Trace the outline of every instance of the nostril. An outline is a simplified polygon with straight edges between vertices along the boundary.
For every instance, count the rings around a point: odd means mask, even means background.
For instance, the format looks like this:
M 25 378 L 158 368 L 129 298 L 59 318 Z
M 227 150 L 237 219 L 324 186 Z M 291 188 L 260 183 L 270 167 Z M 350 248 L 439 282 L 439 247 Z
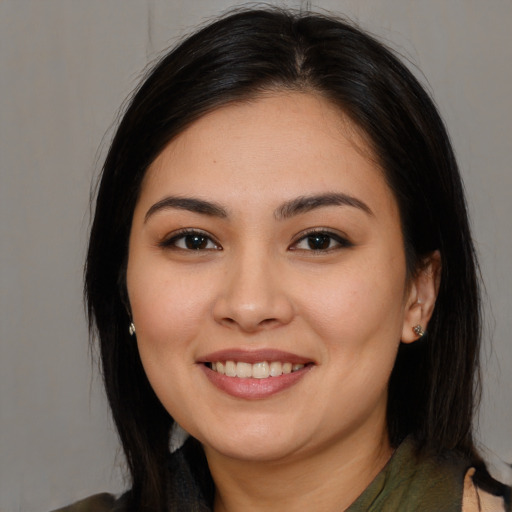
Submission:
M 276 321 L 277 323 L 277 319 L 273 318 L 268 318 L 270 319 L 265 319 L 260 322 L 259 325 L 262 326 L 266 326 L 274 324 Z
M 270 329 L 276 326 L 281 322 L 276 318 L 268 318 L 258 321 L 256 320 L 252 321 L 249 319 L 242 319 L 238 320 L 228 317 L 220 319 L 220 323 L 226 327 L 231 328 L 240 328 L 247 332 L 256 332 L 262 330 Z

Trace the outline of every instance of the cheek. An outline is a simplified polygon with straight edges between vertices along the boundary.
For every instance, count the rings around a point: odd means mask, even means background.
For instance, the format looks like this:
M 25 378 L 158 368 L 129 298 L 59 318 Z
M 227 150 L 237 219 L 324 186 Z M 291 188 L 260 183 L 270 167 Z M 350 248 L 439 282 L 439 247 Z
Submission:
M 211 293 L 210 280 L 200 279 L 197 273 L 187 272 L 182 269 L 178 272 L 173 272 L 169 265 L 138 265 L 134 262 L 128 271 L 128 290 L 133 317 L 137 332 L 137 337 L 142 353 L 151 352 L 154 357 L 164 357 L 171 346 L 175 350 L 184 345 L 191 343 L 208 311 Z
M 154 260 L 151 264 L 133 259 L 129 264 L 127 276 L 128 293 L 136 330 L 137 344 L 142 364 L 153 389 L 164 406 L 171 415 L 178 418 L 190 388 L 190 377 L 189 370 L 194 367 L 194 352 L 203 329 L 202 325 L 209 309 L 211 289 L 204 286 L 205 279 L 199 279 L 197 273 L 188 273 L 182 269 L 178 272 L 173 271 L 168 263 L 155 264 Z
M 333 269 L 333 272 L 310 280 L 306 287 L 304 282 L 297 287 L 298 291 L 308 289 L 307 301 L 302 301 L 301 308 L 305 316 L 321 338 L 335 350 L 364 350 L 367 346 L 379 350 L 386 347 L 398 345 L 401 333 L 404 314 L 403 299 L 405 280 L 401 267 L 394 271 L 393 267 L 367 264 L 358 268 L 344 269 Z

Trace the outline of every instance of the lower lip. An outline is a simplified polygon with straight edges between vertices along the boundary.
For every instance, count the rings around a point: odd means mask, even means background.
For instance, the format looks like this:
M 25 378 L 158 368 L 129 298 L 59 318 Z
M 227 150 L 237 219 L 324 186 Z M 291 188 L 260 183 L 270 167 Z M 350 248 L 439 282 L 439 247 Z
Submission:
M 262 399 L 267 398 L 287 389 L 299 382 L 309 371 L 314 365 L 307 365 L 301 369 L 294 372 L 276 377 L 270 377 L 262 379 L 250 378 L 229 377 L 214 371 L 202 363 L 201 367 L 206 376 L 212 384 L 222 391 L 234 397 L 246 399 Z

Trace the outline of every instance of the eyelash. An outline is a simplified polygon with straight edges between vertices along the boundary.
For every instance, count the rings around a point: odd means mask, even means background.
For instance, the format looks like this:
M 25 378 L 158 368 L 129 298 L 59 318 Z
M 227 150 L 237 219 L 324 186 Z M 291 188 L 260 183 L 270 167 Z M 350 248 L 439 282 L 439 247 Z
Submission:
M 327 253 L 341 249 L 353 247 L 353 243 L 346 238 L 338 234 L 322 228 L 316 228 L 299 234 L 298 238 L 289 246 L 289 250 L 296 251 L 310 252 L 318 254 Z M 206 232 L 195 229 L 185 229 L 171 235 L 171 237 L 161 241 L 158 246 L 167 249 L 197 252 L 218 250 L 222 250 L 222 246 L 210 235 Z M 328 242 L 328 247 L 324 248 L 313 248 L 309 243 L 314 237 L 323 238 L 323 242 Z M 187 237 L 195 237 L 203 243 L 207 244 L 203 247 L 187 247 Z M 310 248 L 303 248 L 299 247 L 301 242 L 307 242 Z M 177 244 L 181 239 L 184 243 L 186 247 L 181 247 Z M 337 244 L 333 247 L 330 246 L 333 241 Z M 207 247 L 212 243 L 215 247 Z
M 316 228 L 300 234 L 296 241 L 293 242 L 289 249 L 292 250 L 311 252 L 318 254 L 327 253 L 341 249 L 353 247 L 353 243 L 346 238 L 337 233 L 321 228 Z M 302 242 L 313 239 L 315 237 L 323 237 L 331 246 L 331 241 L 334 241 L 337 245 L 333 247 L 328 247 L 324 249 L 320 248 L 312 248 L 310 245 L 309 248 L 299 248 L 298 245 Z
M 195 252 L 218 250 L 223 250 L 219 243 L 215 241 L 211 235 L 203 231 L 195 229 L 185 229 L 175 233 L 169 238 L 167 238 L 159 243 L 159 247 L 167 249 L 179 250 Z M 213 243 L 215 247 L 196 247 L 198 248 L 182 247 L 178 247 L 178 241 L 182 239 L 186 245 L 186 237 L 196 237 L 205 240 L 207 245 Z

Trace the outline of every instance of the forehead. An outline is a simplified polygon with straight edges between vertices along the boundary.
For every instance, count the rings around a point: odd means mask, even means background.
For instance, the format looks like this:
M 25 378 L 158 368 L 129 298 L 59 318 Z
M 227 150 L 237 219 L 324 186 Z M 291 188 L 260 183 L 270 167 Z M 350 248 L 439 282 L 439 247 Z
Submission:
M 391 192 L 369 146 L 360 130 L 339 108 L 320 96 L 295 92 L 269 94 L 248 102 L 231 104 L 218 109 L 200 118 L 169 143 L 148 169 L 142 187 L 141 199 L 160 200 L 166 193 L 212 197 L 227 202 L 273 206 L 293 196 L 339 191 L 367 196 L 375 194 L 388 202 L 394 203 Z

